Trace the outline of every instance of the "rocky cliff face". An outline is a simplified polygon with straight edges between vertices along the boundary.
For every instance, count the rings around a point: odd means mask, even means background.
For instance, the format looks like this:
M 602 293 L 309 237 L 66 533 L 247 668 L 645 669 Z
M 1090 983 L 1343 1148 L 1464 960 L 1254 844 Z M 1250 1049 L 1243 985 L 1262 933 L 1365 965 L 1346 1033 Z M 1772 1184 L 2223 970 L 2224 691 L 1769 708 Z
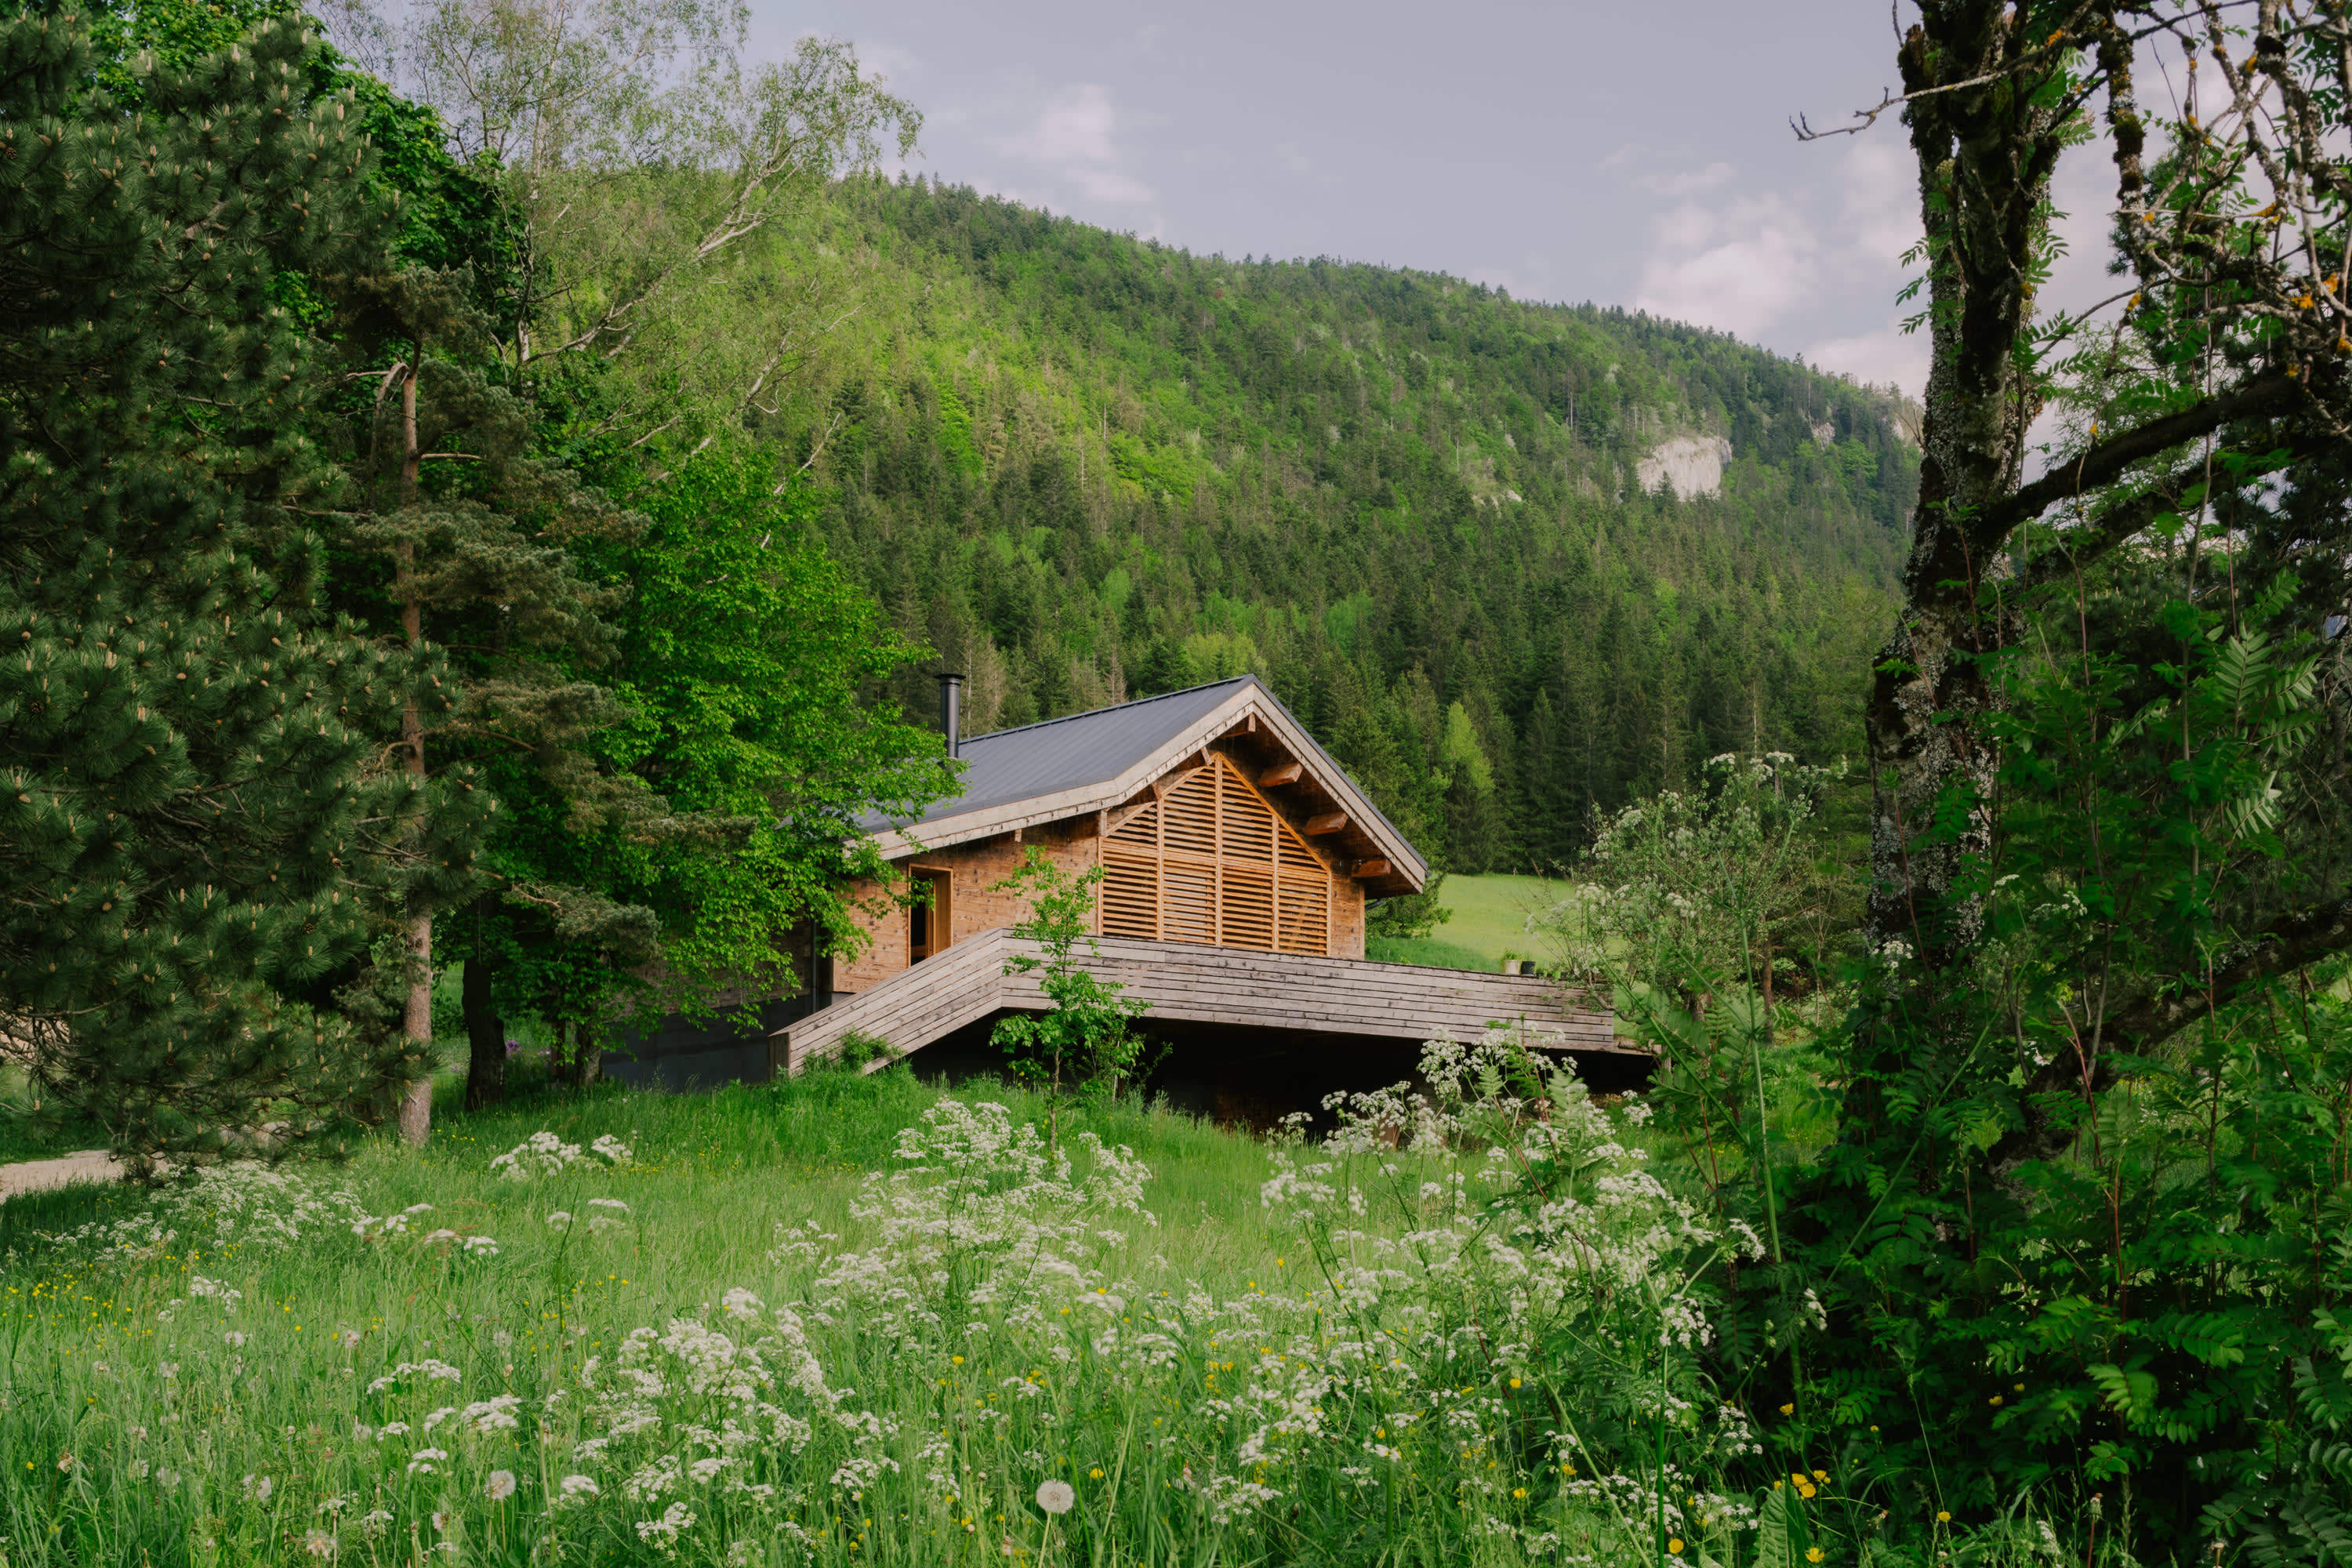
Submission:
M 1635 466 L 1638 484 L 1644 492 L 1654 489 L 1662 480 L 1670 485 L 1677 498 L 1685 500 L 1719 493 L 1724 469 L 1734 453 L 1729 441 L 1718 437 L 1685 436 L 1671 438 L 1659 444 Z

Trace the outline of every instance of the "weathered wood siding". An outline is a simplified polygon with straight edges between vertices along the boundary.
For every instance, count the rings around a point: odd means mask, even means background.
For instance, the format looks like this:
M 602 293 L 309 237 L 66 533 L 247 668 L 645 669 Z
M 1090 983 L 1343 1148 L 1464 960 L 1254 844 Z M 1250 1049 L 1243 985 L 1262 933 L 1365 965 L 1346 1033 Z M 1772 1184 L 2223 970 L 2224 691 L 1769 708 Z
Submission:
M 1577 1050 L 1636 1054 L 1615 1037 L 1610 1018 L 1546 979 L 1104 936 L 1087 967 L 1150 1005 L 1148 1017 L 1236 1026 L 1412 1040 L 1473 1037 L 1492 1023 L 1523 1022 L 1542 1043 Z M 1045 1005 L 1035 975 L 1003 973 L 1009 954 L 1036 950 L 1004 930 L 979 935 L 859 994 L 790 1026 L 771 1040 L 775 1068 L 787 1072 L 835 1049 L 849 1030 L 889 1041 L 903 1055 L 1003 1009 L 1041 1010 Z
M 1334 847 L 1305 832 L 1307 818 L 1276 790 L 1257 787 L 1255 761 L 1245 742 L 1227 739 L 1204 748 L 1148 794 L 1118 811 L 1032 826 L 1017 843 L 1010 835 L 911 855 L 896 863 L 905 871 L 945 871 L 950 884 L 946 923 L 950 945 L 1028 918 L 1027 900 L 1000 888 L 1033 847 L 1072 874 L 1104 866 L 1108 873 L 1096 929 L 1142 939 L 1255 947 L 1360 960 L 1364 952 L 1366 890 Z M 859 920 L 869 939 L 865 952 L 836 961 L 834 985 L 841 992 L 866 991 L 911 965 L 906 912 L 885 906 L 881 889 L 861 881 L 853 897 L 876 908 Z

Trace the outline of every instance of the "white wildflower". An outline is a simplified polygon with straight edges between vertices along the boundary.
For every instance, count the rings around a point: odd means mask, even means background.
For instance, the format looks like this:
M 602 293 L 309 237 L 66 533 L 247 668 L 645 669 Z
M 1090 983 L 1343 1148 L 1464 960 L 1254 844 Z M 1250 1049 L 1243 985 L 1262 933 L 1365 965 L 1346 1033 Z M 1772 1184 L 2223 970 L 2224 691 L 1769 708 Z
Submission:
M 517 1481 L 513 1472 L 502 1469 L 492 1471 L 484 1487 L 485 1495 L 492 1501 L 502 1501 L 513 1496 L 517 1489 Z
M 519 1419 L 514 1413 L 521 1403 L 520 1395 L 502 1394 L 467 1406 L 462 1413 L 462 1419 L 470 1424 L 477 1432 L 487 1433 L 498 1430 L 511 1430 L 519 1428 Z
M 680 1534 L 697 1522 L 697 1517 L 681 1503 L 669 1505 L 659 1520 L 637 1521 L 635 1528 L 642 1542 L 665 1545 L 674 1544 Z
M 304 1550 L 307 1556 L 320 1559 L 331 1559 L 336 1555 L 337 1541 L 334 1535 L 325 1531 L 314 1528 L 307 1531 L 304 1537 Z
M 415 1451 L 406 1468 L 408 1474 L 435 1474 L 436 1462 L 446 1462 L 449 1457 L 446 1451 L 436 1447 L 425 1447 Z
M 490 1168 L 509 1180 L 529 1181 L 539 1175 L 552 1175 L 584 1161 L 581 1146 L 568 1143 L 551 1131 L 541 1131 L 490 1162 Z
M 267 1504 L 274 1491 L 274 1482 L 271 1477 L 265 1475 L 257 1476 L 249 1473 L 242 1477 L 241 1489 L 247 1500 L 257 1503 Z
M 1035 1495 L 1037 1505 L 1048 1514 L 1058 1515 L 1069 1512 L 1076 1503 L 1076 1489 L 1067 1482 L 1057 1479 L 1045 1480 L 1037 1489 Z
M 558 1485 L 562 1500 L 568 1502 L 599 1495 L 601 1489 L 596 1481 L 584 1474 L 572 1474 L 562 1478 Z
M 727 1291 L 721 1300 L 722 1308 L 730 1317 L 745 1321 L 755 1321 L 763 1310 L 763 1305 L 760 1299 L 750 1290 L 739 1287 Z
M 371 1394 L 381 1394 L 393 1387 L 403 1384 L 411 1377 L 458 1382 L 462 1375 L 456 1367 L 436 1359 L 428 1359 L 422 1362 L 398 1363 L 394 1371 L 371 1382 L 368 1390 Z

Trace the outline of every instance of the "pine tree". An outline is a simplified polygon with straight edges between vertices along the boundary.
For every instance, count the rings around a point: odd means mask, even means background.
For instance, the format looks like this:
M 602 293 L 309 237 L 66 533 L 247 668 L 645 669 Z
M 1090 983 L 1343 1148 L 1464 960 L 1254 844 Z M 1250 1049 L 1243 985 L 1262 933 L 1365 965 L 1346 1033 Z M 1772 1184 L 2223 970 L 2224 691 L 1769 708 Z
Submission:
M 523 760 L 530 782 L 508 792 L 574 834 L 650 823 L 666 810 L 659 798 L 626 772 L 607 766 L 590 742 L 629 715 L 614 692 L 577 673 L 609 662 L 614 637 L 606 618 L 625 590 L 595 588 L 582 577 L 573 543 L 630 536 L 643 522 L 536 449 L 530 410 L 501 384 L 488 357 L 489 337 L 467 272 L 409 268 L 357 288 L 352 340 L 377 392 L 361 420 L 353 467 L 366 510 L 347 530 L 347 541 L 379 564 L 373 575 L 354 568 L 343 587 L 377 599 L 381 633 L 412 660 L 384 736 L 420 811 L 402 834 L 382 839 L 383 897 L 396 911 L 406 950 L 402 1029 L 417 1060 L 430 1058 L 435 921 L 440 913 L 492 894 L 534 907 L 572 945 L 571 961 L 605 971 L 650 960 L 658 951 L 658 921 L 649 910 L 544 874 L 545 857 L 478 858 L 499 805 L 483 787 L 485 762 Z M 430 1125 L 430 1079 L 416 1073 L 401 1091 L 402 1135 L 421 1144 Z
M 0 1027 L 20 1037 L 37 1083 L 95 1114 L 124 1152 L 217 1148 L 266 1118 L 297 1138 L 325 1130 L 392 1065 L 331 1004 L 374 934 L 355 895 L 363 823 L 401 817 L 405 803 L 359 778 L 365 719 L 389 698 L 390 662 L 321 607 L 320 543 L 303 516 L 336 476 L 303 426 L 324 382 L 300 321 L 321 289 L 359 268 L 389 234 L 390 206 L 368 195 L 369 156 L 350 97 L 312 90 L 316 45 L 294 24 L 270 24 L 230 48 L 144 76 L 134 105 L 93 86 L 90 42 L 78 19 L 18 17 L 0 24 Z

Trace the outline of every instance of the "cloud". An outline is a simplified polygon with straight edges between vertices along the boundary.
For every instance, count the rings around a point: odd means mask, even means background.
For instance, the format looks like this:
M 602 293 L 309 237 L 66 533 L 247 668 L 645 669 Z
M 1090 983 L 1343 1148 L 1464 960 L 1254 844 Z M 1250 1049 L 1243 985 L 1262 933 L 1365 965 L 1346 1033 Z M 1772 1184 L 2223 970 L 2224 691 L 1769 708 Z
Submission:
M 1294 174 L 1306 175 L 1313 171 L 1313 160 L 1300 147 L 1297 142 L 1286 140 L 1276 143 L 1274 147 L 1276 161 L 1280 166 Z
M 1634 305 L 1654 314 L 1716 328 L 1752 341 L 1802 304 L 1813 287 L 1814 235 L 1797 212 L 1780 198 L 1767 195 L 1715 205 L 1685 201 L 1656 219 L 1651 254 L 1643 266 L 1635 292 Z
M 1122 141 L 1125 119 L 1114 103 L 1110 88 L 1098 84 L 1079 84 L 1065 89 L 1043 108 L 1028 124 L 997 142 L 998 152 L 1026 161 L 1069 183 L 1090 200 L 1120 203 L 1149 203 L 1157 194 L 1130 168 L 1131 155 Z
M 1895 384 L 1916 397 L 1924 388 L 1929 359 L 1929 343 L 1924 332 L 1906 335 L 1895 325 L 1878 331 L 1832 339 L 1813 345 L 1804 352 L 1804 359 L 1824 370 L 1846 374 L 1862 382 L 1878 385 Z
M 860 66 L 867 74 L 880 77 L 887 83 L 902 86 L 909 78 L 921 74 L 924 68 L 922 60 L 910 50 L 885 39 L 862 38 L 855 41 L 854 46 Z
M 1857 262 L 1899 266 L 1899 258 L 1916 243 L 1921 232 L 1916 164 L 1909 146 L 1890 139 L 1877 142 L 1854 141 L 1847 152 L 1842 171 L 1844 234 Z
M 1660 183 L 1659 189 L 1665 195 L 1677 197 L 1695 195 L 1715 188 L 1730 180 L 1737 171 L 1727 163 L 1717 162 L 1699 171 L 1669 176 Z

